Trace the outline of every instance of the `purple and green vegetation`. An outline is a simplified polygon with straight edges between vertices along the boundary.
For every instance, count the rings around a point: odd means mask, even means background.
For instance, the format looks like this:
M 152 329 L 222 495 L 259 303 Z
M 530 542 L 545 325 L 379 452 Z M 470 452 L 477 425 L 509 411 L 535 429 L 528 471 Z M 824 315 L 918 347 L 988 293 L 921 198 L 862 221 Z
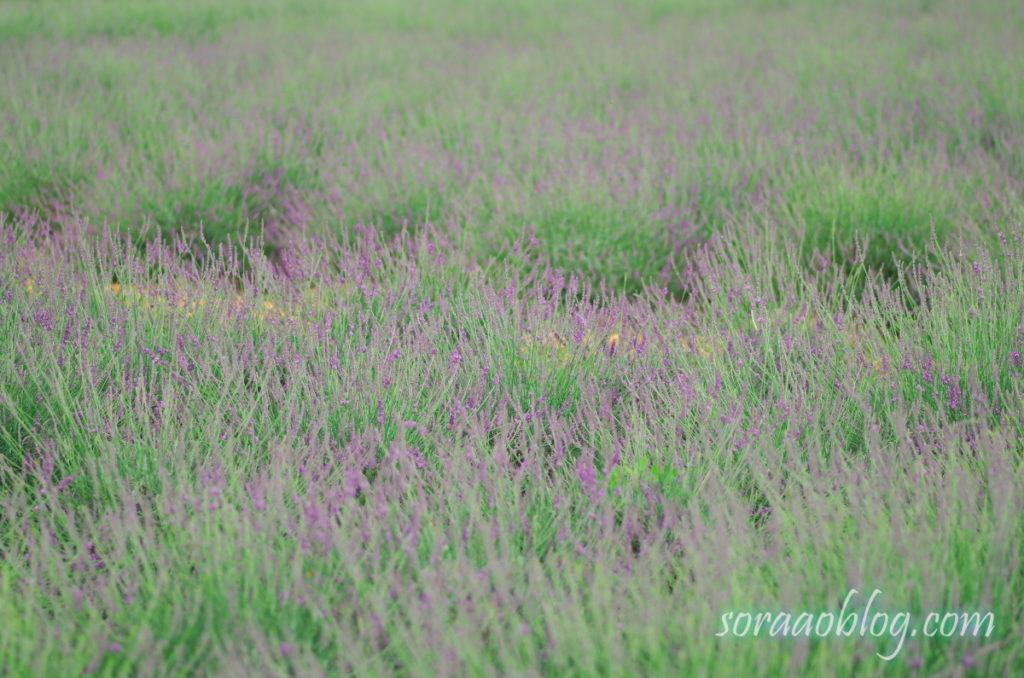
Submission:
M 76 1 L 0 3 L 0 676 L 666 675 L 721 676 L 1024 675 L 1024 4 L 1014 1 L 637 0 Z M 851 589 L 883 591 L 889 611 L 992 611 L 994 632 L 953 638 L 910 637 L 892 660 L 895 637 L 718 638 L 726 611 L 835 611 Z

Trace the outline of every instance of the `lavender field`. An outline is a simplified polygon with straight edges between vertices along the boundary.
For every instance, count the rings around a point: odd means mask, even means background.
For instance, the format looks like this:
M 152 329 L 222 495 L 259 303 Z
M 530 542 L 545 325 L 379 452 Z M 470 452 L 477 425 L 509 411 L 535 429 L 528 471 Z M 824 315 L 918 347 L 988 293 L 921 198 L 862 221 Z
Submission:
M 49 0 L 0 3 L 0 676 L 1024 676 L 1024 26 L 1024 5 L 1014 0 L 349 0 Z

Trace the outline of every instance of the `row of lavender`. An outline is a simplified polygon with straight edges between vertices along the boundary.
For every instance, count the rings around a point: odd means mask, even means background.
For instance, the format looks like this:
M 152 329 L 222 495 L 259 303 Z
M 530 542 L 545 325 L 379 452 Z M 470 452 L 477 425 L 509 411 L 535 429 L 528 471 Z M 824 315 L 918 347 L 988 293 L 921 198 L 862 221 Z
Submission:
M 132 231 L 147 217 L 170 229 L 198 226 L 222 240 L 247 221 L 264 225 L 274 245 L 294 230 L 334 231 L 374 221 L 391 232 L 425 220 L 463 227 L 464 246 L 482 256 L 494 254 L 531 227 L 559 266 L 590 272 L 589 279 L 638 290 L 647 279 L 674 283 L 669 257 L 729 221 L 751 221 L 805 238 L 804 264 L 813 264 L 811 247 L 849 246 L 853 230 L 873 233 L 868 260 L 877 267 L 921 249 L 930 230 L 988 236 L 1021 214 L 1024 80 L 1012 64 L 1022 61 L 1019 2 L 1000 0 L 886 11 L 875 3 L 710 3 L 664 0 L 537 3 L 360 3 L 343 13 L 328 2 L 288 3 L 296 15 L 280 22 L 229 20 L 248 11 L 207 0 L 192 0 L 145 11 L 70 7 L 57 14 L 22 6 L 17 13 L 50 32 L 0 43 L 0 213 L 59 225 L 83 216 Z M 182 15 L 182 32 L 202 16 L 225 16 L 213 35 L 179 35 L 171 18 Z M 271 2 L 250 6 L 248 13 L 285 10 Z M 163 37 L 131 32 L 148 21 Z
M 152 241 L 141 252 L 108 231 L 73 226 L 50 235 L 27 223 L 0 224 L 0 617 L 0 671 L 7 675 L 391 675 L 541 674 L 864 675 L 965 669 L 1006 676 L 1020 670 L 1024 418 L 1024 241 L 1008 231 L 993 252 L 960 244 L 937 253 L 937 267 L 906 272 L 897 285 L 870 275 L 859 298 L 847 293 L 858 281 L 836 266 L 811 276 L 796 265 L 796 246 L 776 234 L 733 228 L 697 250 L 679 276 L 690 295 L 683 304 L 654 287 L 635 299 L 606 293 L 546 264 L 541 242 L 531 259 L 473 262 L 430 226 L 389 241 L 369 227 L 347 242 L 296 237 L 271 263 L 257 241 L 229 250 L 186 241 Z M 720 639 L 714 635 L 726 610 L 832 610 L 850 588 L 883 590 L 889 605 L 913 610 L 992 610 L 997 622 L 993 635 L 949 640 L 909 638 L 889 663 L 897 638 Z M 184 287 L 236 303 L 205 305 L 183 314 L 174 296 Z M 129 286 L 166 293 L 149 309 L 120 299 Z M 680 333 L 714 338 L 716 351 L 696 351 L 678 341 Z M 259 317 L 268 297 L 290 306 L 291 319 Z M 595 351 L 584 339 L 614 331 L 621 337 Z M 559 361 L 535 339 L 558 335 Z M 855 324 L 862 338 L 853 344 L 844 330 Z

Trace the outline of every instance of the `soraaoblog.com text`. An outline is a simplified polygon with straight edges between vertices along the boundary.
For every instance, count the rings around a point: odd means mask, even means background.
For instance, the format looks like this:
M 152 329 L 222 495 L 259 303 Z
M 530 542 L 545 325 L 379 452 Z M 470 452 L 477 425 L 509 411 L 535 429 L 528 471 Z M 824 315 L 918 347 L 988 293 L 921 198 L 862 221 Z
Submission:
M 930 612 L 918 618 L 918 624 L 910 611 L 888 612 L 877 609 L 878 598 L 883 594 L 878 588 L 873 591 L 862 610 L 857 610 L 856 599 L 860 594 L 857 589 L 851 589 L 838 612 L 809 613 L 769 612 L 727 612 L 721 615 L 721 628 L 715 635 L 719 637 L 848 637 L 853 636 L 881 638 L 887 636 L 896 640 L 896 645 L 889 654 L 876 653 L 882 660 L 890 661 L 899 655 L 908 637 L 942 638 L 991 636 L 996 626 L 993 612 Z

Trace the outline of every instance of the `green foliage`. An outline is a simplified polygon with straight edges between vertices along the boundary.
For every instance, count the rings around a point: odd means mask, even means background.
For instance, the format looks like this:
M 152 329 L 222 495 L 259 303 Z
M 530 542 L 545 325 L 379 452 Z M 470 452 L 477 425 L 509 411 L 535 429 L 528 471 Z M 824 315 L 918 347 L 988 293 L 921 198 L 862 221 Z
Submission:
M 954 1 L 455 0 L 60 1 L 0 3 L 0 621 L 0 675 L 320 675 L 903 675 L 917 659 L 922 673 L 1024 674 L 1012 639 L 1020 636 L 1024 438 L 1021 350 L 1024 90 L 1020 3 L 986 0 L 966 11 Z M 935 609 L 991 608 L 998 622 L 993 638 L 913 641 L 893 663 L 875 657 L 892 639 L 716 639 L 720 613 L 732 609 L 834 610 L 850 586 L 878 588 L 917 617 Z M 201 231 L 213 247 L 170 245 L 158 264 L 156 238 Z M 261 231 L 264 243 L 226 262 L 216 248 Z M 85 239 L 78 217 L 128 236 L 122 242 Z M 36 238 L 28 213 L 56 229 L 52 241 Z

